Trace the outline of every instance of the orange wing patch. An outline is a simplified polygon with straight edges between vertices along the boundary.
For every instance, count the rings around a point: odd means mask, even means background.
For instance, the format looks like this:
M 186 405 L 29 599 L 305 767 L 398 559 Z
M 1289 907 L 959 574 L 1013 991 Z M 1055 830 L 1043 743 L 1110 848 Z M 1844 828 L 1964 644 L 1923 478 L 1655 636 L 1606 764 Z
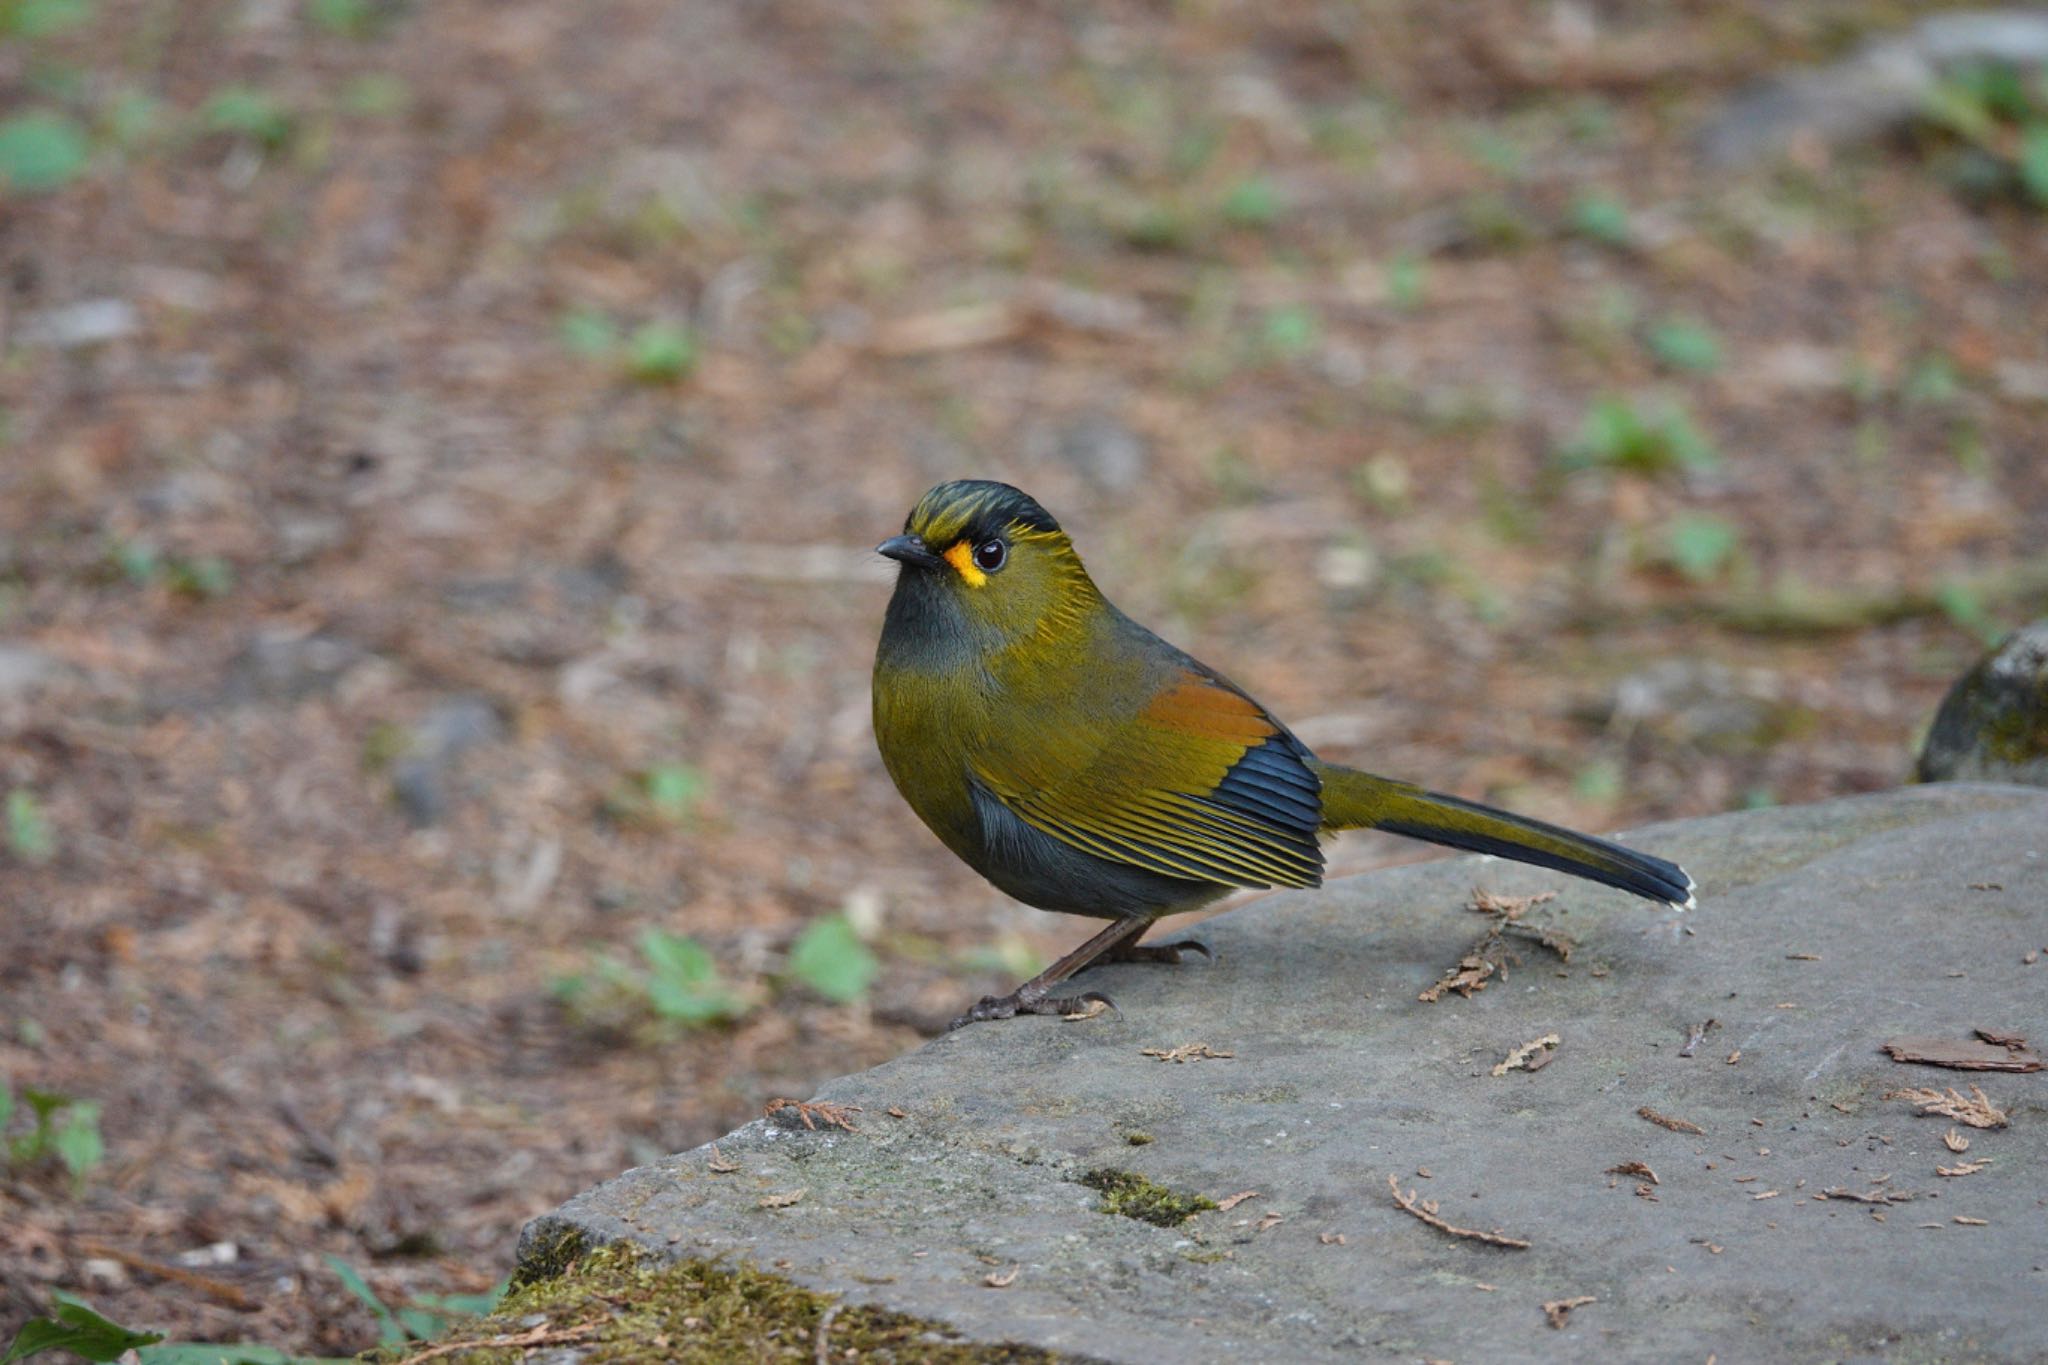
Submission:
M 1192 674 L 1156 696 L 1139 714 L 1142 721 L 1166 730 L 1249 747 L 1279 733 L 1276 725 L 1251 700 Z

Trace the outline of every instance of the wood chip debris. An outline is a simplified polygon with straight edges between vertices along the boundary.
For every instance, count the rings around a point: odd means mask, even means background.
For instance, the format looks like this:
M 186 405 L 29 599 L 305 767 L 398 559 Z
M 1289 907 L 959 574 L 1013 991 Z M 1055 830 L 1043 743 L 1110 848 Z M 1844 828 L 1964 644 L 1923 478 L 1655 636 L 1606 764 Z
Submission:
M 1751 1193 L 1751 1199 L 1759 1201 L 1780 1197 L 1781 1192 L 1775 1189 Z
M 1112 1007 L 1108 1001 L 1099 998 L 1089 997 L 1083 1000 L 1080 1008 L 1061 1015 L 1064 1022 L 1082 1022 L 1093 1019 L 1109 1011 Z
M 1983 1157 L 1950 1166 L 1937 1165 L 1936 1172 L 1938 1176 L 1955 1178 L 1964 1177 L 1978 1173 L 1992 1164 L 1993 1157 Z
M 1661 1181 L 1652 1168 L 1640 1160 L 1630 1160 L 1607 1168 L 1604 1173 L 1621 1175 L 1640 1176 L 1653 1185 L 1661 1185 Z
M 1284 1216 L 1278 1213 L 1269 1213 L 1262 1216 L 1254 1228 L 1254 1232 L 1265 1232 L 1285 1221 Z
M 1914 1036 L 1889 1039 L 1880 1046 L 1896 1061 L 1965 1070 L 2033 1072 L 2042 1070 L 2044 1063 L 2039 1055 L 2026 1047 L 2025 1040 L 2014 1035 L 1998 1035 L 1999 1041 L 1985 1040 L 1981 1029 L 1978 1038 L 1963 1040 Z M 2015 1038 L 2017 1045 L 2002 1040 Z
M 1953 1223 L 1970 1226 L 1989 1226 L 1988 1220 L 1964 1215 L 1955 1215 L 1952 1219 Z
M 1021 1263 L 1011 1266 L 1007 1271 L 999 1272 L 991 1272 L 985 1276 L 983 1282 L 986 1286 L 994 1288 L 1007 1288 L 1017 1280 L 1021 1271 Z
M 759 1207 L 769 1209 L 778 1209 L 792 1206 L 800 1202 L 807 1195 L 807 1189 L 799 1189 L 794 1191 L 770 1194 L 761 1197 L 757 1202 Z
M 1687 1040 L 1678 1055 L 1682 1058 L 1691 1058 L 1708 1033 L 1719 1026 L 1717 1019 L 1711 1017 L 1689 1028 Z
M 1943 1143 L 1951 1152 L 1959 1154 L 1968 1151 L 1972 1141 L 1958 1129 L 1951 1128 L 1943 1136 Z
M 1639 1117 L 1659 1126 L 1672 1131 L 1697 1135 L 1705 1135 L 1706 1130 L 1688 1121 L 1663 1114 L 1646 1105 L 1636 1110 Z
M 1439 1215 L 1437 1201 L 1420 1199 L 1419 1191 L 1410 1191 L 1404 1196 L 1395 1175 L 1389 1174 L 1387 1183 L 1394 1202 L 1402 1209 L 1426 1224 L 1452 1236 L 1510 1249 L 1528 1249 L 1532 1244 L 1528 1241 L 1510 1236 L 1497 1230 L 1484 1231 L 1459 1227 L 1448 1222 Z
M 1596 1297 L 1590 1294 L 1544 1302 L 1542 1308 L 1549 1326 L 1555 1329 L 1562 1329 L 1574 1309 L 1596 1302 Z
M 1796 961 L 1818 961 L 1822 960 L 1819 954 L 1803 952 L 1787 953 L 1785 959 Z
M 709 1171 L 722 1174 L 736 1172 L 741 1168 L 737 1163 L 725 1159 L 715 1143 L 706 1167 Z
M 1841 1187 L 1832 1187 L 1818 1193 L 1815 1197 L 1827 1200 L 1839 1200 L 1878 1205 L 1887 1205 L 1909 1202 L 1918 1197 L 1914 1192 L 1883 1190 L 1856 1191 Z
M 1321 1245 L 1343 1245 L 1347 1242 L 1345 1235 L 1340 1233 L 1324 1232 L 1319 1234 L 1318 1240 Z
M 1726 1064 L 1731 1065 L 1737 1064 L 1740 1060 L 1743 1052 L 1738 1048 L 1730 1053 L 1726 1059 Z
M 1206 1042 L 1194 1042 L 1167 1049 L 1144 1049 L 1141 1055 L 1155 1058 L 1162 1062 L 1181 1064 L 1194 1060 L 1211 1059 L 1231 1059 L 1235 1053 L 1215 1051 Z
M 769 1101 L 764 1110 L 764 1117 L 773 1117 L 783 1110 L 794 1110 L 806 1129 L 815 1130 L 819 1119 L 829 1126 L 836 1126 L 848 1132 L 858 1132 L 849 1115 L 862 1112 L 861 1106 L 814 1101 L 800 1101 L 788 1098 L 777 1098 Z
M 885 1112 L 888 1116 L 899 1119 L 904 1119 L 908 1117 L 908 1113 L 899 1107 L 891 1106 Z
M 1950 1118 L 1969 1126 L 1983 1129 L 2002 1128 L 2008 1125 L 2008 1114 L 1993 1105 L 1980 1087 L 1972 1086 L 1972 1093 L 1967 1098 L 1951 1087 L 1945 1092 L 1929 1088 L 1910 1088 L 1887 1092 L 1884 1099 L 1903 1098 L 1918 1106 L 1920 1115 L 1935 1115 Z
M 1977 1027 L 1972 1032 L 1983 1041 L 2017 1051 L 2026 1049 L 2028 1045 L 2026 1037 L 2015 1032 Z
M 1511 1050 L 1504 1060 L 1492 1068 L 1491 1076 L 1502 1077 L 1511 1071 L 1519 1069 L 1535 1072 L 1547 1065 L 1561 1045 L 1561 1035 L 1553 1032 L 1524 1043 Z
M 1418 995 L 1419 1002 L 1436 1003 L 1448 990 L 1470 999 L 1497 975 L 1504 980 L 1513 956 L 1508 950 L 1505 938 L 1512 936 L 1531 941 L 1555 953 L 1561 961 L 1569 962 L 1576 944 L 1560 931 L 1541 925 L 1522 922 L 1522 916 L 1531 908 L 1557 898 L 1555 891 L 1520 897 L 1503 896 L 1475 886 L 1467 909 L 1492 917 L 1492 926 L 1468 948 L 1457 964 L 1445 970 L 1438 981 Z
M 1218 1211 L 1226 1212 L 1248 1200 L 1261 1197 L 1261 1192 L 1254 1190 L 1246 1190 L 1235 1193 L 1217 1201 L 1216 1207 Z

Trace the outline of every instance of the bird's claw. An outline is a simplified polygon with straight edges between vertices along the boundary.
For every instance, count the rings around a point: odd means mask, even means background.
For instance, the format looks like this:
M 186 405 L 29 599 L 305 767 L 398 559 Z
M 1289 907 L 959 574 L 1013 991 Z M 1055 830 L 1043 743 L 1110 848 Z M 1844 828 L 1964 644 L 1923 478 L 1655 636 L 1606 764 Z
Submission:
M 1074 996 L 1056 997 L 1044 995 L 1028 995 L 1020 990 L 1005 996 L 986 996 L 947 1026 L 950 1033 L 974 1022 L 1011 1018 L 1020 1015 L 1062 1015 L 1087 1014 L 1091 1004 L 1098 1004 L 1114 1011 L 1116 1007 L 1112 999 L 1103 993 L 1091 991 Z
M 1099 961 L 1110 962 L 1155 962 L 1178 966 L 1187 952 L 1198 952 L 1208 962 L 1214 963 L 1215 954 L 1204 942 L 1189 938 L 1166 943 L 1130 945 L 1105 956 Z

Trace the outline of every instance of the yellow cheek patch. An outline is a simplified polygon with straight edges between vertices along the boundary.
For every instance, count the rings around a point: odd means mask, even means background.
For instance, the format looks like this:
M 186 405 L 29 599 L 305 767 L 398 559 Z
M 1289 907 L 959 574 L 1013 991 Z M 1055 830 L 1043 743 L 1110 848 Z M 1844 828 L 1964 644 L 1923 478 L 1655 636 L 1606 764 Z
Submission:
M 943 556 L 955 569 L 969 586 L 976 588 L 983 587 L 987 581 L 987 575 L 973 563 L 972 549 L 964 539 L 955 543 L 944 552 Z

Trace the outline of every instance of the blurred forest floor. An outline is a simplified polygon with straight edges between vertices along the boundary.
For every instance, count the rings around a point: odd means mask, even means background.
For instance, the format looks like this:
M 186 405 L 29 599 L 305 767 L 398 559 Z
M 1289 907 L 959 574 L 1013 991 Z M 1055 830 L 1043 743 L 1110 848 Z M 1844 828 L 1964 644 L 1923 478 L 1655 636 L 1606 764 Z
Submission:
M 7 0 L 0 12 L 0 644 L 0 1078 L 18 1102 L 0 1158 L 0 1341 L 61 1288 L 136 1326 L 334 1354 L 374 1342 L 379 1325 L 324 1258 L 334 1255 L 394 1306 L 486 1290 L 505 1274 L 521 1221 L 630 1164 L 709 1140 L 783 1096 L 896 1055 L 1087 930 L 1006 902 L 940 849 L 891 791 L 868 734 L 868 670 L 889 576 L 870 552 L 930 482 L 969 474 L 1017 481 L 1062 518 L 1113 599 L 1257 693 L 1329 756 L 1593 829 L 1897 785 L 1940 692 L 1994 633 L 2039 611 L 2048 526 L 2048 226 L 2019 151 L 2048 141 L 1999 90 L 1953 89 L 1949 119 L 1855 144 L 1709 170 L 1694 138 L 1730 94 L 1767 70 L 1829 60 L 1925 7 L 1840 2 L 1166 5 L 904 0 L 736 5 L 532 0 Z M 1423 852 L 1370 834 L 1332 847 L 1337 875 Z M 23 1092 L 65 1096 L 37 1144 Z

